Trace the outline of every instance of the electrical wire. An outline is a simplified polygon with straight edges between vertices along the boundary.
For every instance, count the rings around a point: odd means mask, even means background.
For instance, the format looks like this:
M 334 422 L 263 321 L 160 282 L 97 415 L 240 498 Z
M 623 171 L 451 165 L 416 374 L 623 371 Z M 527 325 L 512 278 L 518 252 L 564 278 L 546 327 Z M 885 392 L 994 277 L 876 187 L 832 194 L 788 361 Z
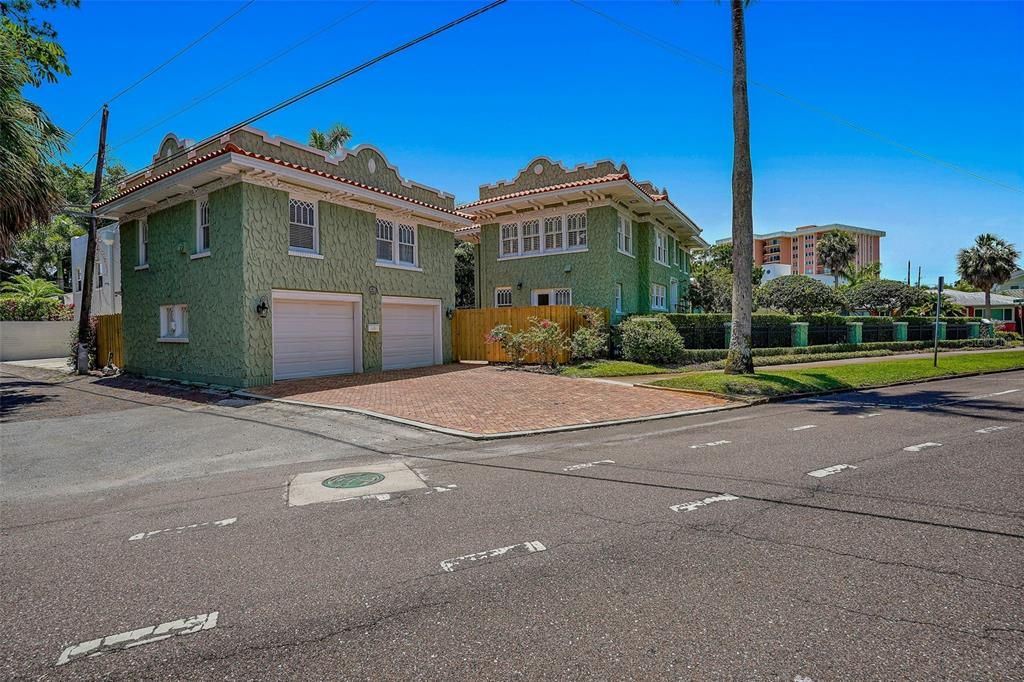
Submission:
M 886 136 L 817 105 L 791 95 L 769 84 L 751 79 L 747 79 L 749 84 L 822 116 L 862 134 L 923 159 L 937 164 L 960 173 L 1016 193 L 1024 194 L 1024 189 L 980 174 L 956 163 L 948 161 L 917 149 Z M 672 43 L 577 0 L 570 0 L 573 4 L 606 20 L 622 29 L 654 44 L 669 52 L 712 70 L 728 75 L 732 71 L 725 66 Z

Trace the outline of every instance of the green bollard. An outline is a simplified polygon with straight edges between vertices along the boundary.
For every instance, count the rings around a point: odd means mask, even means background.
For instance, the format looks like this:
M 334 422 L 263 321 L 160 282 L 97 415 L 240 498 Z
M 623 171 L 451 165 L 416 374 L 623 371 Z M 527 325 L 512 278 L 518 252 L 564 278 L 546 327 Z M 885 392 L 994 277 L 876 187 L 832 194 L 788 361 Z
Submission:
M 808 332 L 809 328 L 809 323 L 805 322 L 791 322 L 791 345 L 794 347 L 805 347 L 809 345 L 809 336 Z
M 897 321 L 893 323 L 893 340 L 899 342 L 903 342 L 907 341 L 908 335 L 908 323 L 906 322 Z
M 847 343 L 852 344 L 861 344 L 863 336 L 863 323 L 859 322 L 847 322 Z

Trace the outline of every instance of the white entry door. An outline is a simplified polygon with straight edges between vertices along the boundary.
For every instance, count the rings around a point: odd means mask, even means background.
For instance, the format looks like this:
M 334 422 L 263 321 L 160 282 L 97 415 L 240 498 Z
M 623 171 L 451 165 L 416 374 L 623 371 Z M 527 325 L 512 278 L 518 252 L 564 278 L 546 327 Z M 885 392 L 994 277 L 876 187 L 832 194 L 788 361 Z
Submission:
M 382 368 L 386 370 L 393 369 L 429 366 L 442 363 L 441 343 L 440 301 L 436 299 L 421 299 L 394 297 L 382 297 Z
M 361 370 L 361 338 L 356 335 L 361 326 L 358 300 L 338 300 L 353 296 L 324 294 L 317 298 L 316 292 L 274 292 L 272 308 L 272 324 L 274 380 L 350 373 Z

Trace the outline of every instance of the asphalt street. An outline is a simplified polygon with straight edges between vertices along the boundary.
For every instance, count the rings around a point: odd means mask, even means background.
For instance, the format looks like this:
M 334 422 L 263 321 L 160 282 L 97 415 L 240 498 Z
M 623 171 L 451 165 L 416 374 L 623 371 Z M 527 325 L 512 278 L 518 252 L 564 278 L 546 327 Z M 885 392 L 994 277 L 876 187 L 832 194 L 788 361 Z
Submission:
M 155 400 L 85 382 L 49 383 L 37 377 L 3 376 L 2 467 L 0 675 L 5 679 L 459 679 L 988 680 L 1024 680 L 1024 371 L 829 396 L 659 421 L 497 441 L 472 442 L 353 415 L 294 406 L 191 396 Z M 366 476 L 379 466 L 405 465 L 418 483 L 410 490 L 298 506 L 300 474 L 354 470 Z

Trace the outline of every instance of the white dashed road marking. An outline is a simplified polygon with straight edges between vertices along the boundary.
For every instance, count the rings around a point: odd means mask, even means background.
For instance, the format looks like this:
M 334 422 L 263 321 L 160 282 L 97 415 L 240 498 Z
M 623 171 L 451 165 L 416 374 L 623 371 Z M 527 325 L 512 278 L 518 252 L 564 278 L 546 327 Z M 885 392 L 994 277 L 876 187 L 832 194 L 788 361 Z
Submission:
M 562 468 L 566 472 L 575 471 L 599 465 L 604 464 L 615 464 L 614 460 L 607 459 L 593 462 L 577 464 Z
M 689 446 L 690 449 L 696 449 L 721 445 L 728 444 L 732 442 L 728 440 L 720 440 L 718 441 L 710 442 L 706 443 L 693 445 Z
M 530 554 L 548 549 L 539 541 L 531 541 L 476 553 L 442 561 L 441 568 L 448 573 L 483 562 L 511 555 Z
M 943 445 L 940 443 L 930 442 L 926 442 L 921 444 L 910 446 L 903 448 L 904 451 L 913 452 L 919 452 L 924 449 L 936 447 L 940 447 Z
M 810 424 L 808 425 L 804 425 L 796 427 L 793 427 L 788 430 L 792 431 L 799 431 L 811 429 L 816 428 L 816 425 Z
M 208 613 L 180 619 L 83 642 L 65 648 L 55 664 L 59 666 L 84 657 L 95 657 L 119 650 L 127 649 L 167 639 L 174 636 L 190 634 L 214 628 L 217 624 L 219 613 L 215 611 Z
M 976 433 L 986 434 L 1007 429 L 1009 427 L 1000 425 L 998 426 L 992 426 L 975 430 Z
M 869 413 L 862 415 L 858 415 L 858 418 L 863 419 L 865 419 L 879 416 L 883 413 L 879 412 L 871 412 L 873 413 Z
M 700 501 L 693 502 L 670 506 L 670 510 L 677 512 L 690 512 L 713 503 L 717 502 L 737 500 L 739 497 L 728 494 L 721 495 L 705 498 Z
M 809 472 L 807 475 L 818 478 L 822 478 L 831 475 L 835 474 L 847 469 L 857 469 L 857 466 L 845 464 L 840 464 Z
M 192 524 L 178 527 L 138 533 L 129 537 L 128 540 L 133 541 L 147 539 L 156 535 L 167 533 L 180 533 L 191 530 L 207 528 L 222 528 L 233 524 L 237 521 L 237 517 L 233 517 L 217 521 L 198 524 Z

